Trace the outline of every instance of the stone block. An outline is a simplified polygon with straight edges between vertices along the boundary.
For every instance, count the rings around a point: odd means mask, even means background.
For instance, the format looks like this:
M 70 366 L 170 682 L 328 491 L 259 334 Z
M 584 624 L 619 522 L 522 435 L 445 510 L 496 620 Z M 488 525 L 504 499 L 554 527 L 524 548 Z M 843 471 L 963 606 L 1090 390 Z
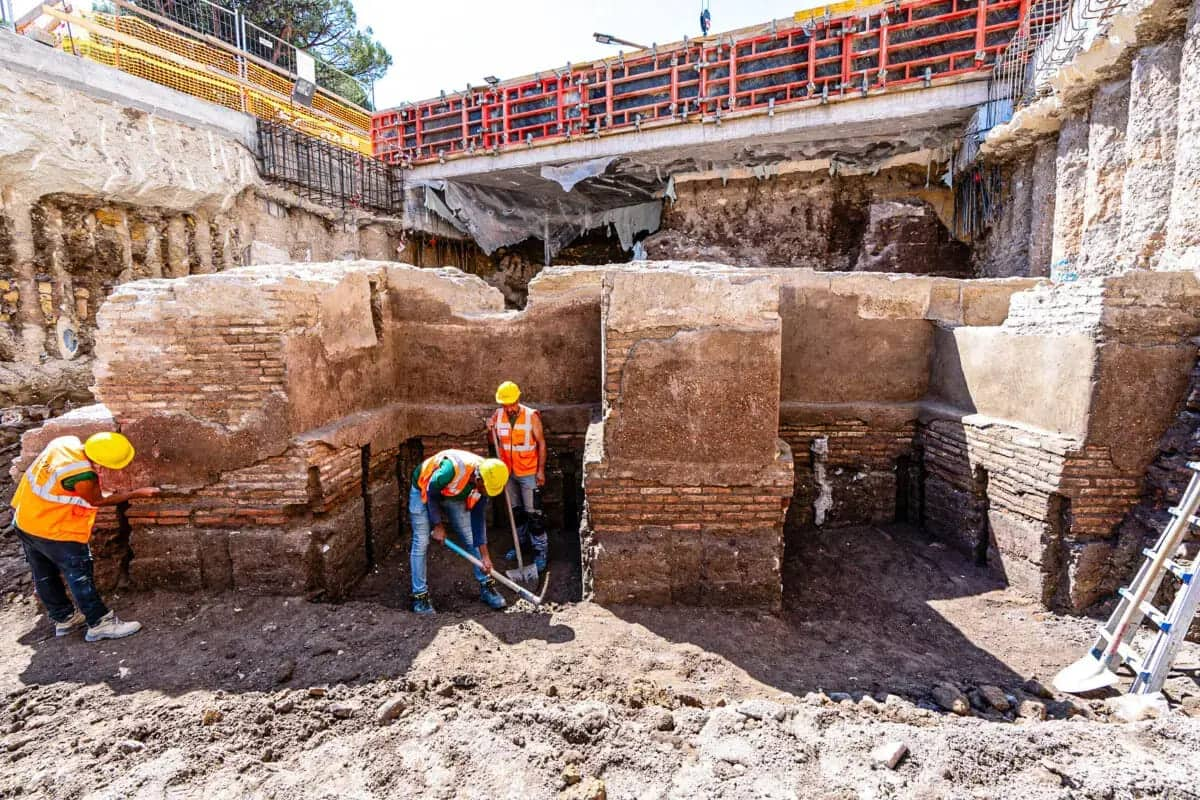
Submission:
M 1109 542 L 1065 543 L 1062 552 L 1062 566 L 1066 582 L 1066 596 L 1056 596 L 1056 602 L 1074 611 L 1082 611 L 1114 592 L 1120 581 L 1112 575 L 1111 564 L 1115 543 Z
M 337 511 L 314 520 L 312 526 L 312 538 L 316 553 L 321 585 L 331 599 L 342 599 L 359 579 L 366 573 L 368 566 L 366 546 L 364 507 L 363 499 L 359 497 L 341 506 Z
M 229 546 L 234 586 L 237 590 L 255 594 L 274 594 L 297 595 L 303 594 L 318 586 L 319 567 L 313 552 L 311 530 L 306 526 L 289 529 L 248 529 L 229 532 Z
M 1125 144 L 1127 162 L 1122 193 L 1121 239 L 1134 267 L 1151 268 L 1157 263 L 1166 240 L 1167 223 L 1170 213 L 1171 192 L 1165 189 L 1173 183 L 1177 124 L 1177 105 L 1180 88 L 1179 75 L 1182 40 L 1173 39 L 1138 50 L 1132 65 L 1128 122 Z
M 146 589 L 164 589 L 169 591 L 192 592 L 200 590 L 203 585 L 202 561 L 198 536 L 194 529 L 187 527 L 153 526 L 135 526 L 131 532 L 130 543 L 132 558 L 129 565 L 130 577 L 136 587 Z
M 1003 576 L 1010 587 L 1042 603 L 1050 603 L 1057 577 L 1057 553 L 1058 543 L 1054 541 L 1051 527 L 1045 522 L 992 509 L 988 513 L 988 522 L 991 539 L 988 555 L 989 567 Z
M 393 478 L 380 480 L 369 489 L 372 537 L 374 556 L 377 561 L 386 558 L 401 537 L 401 505 L 402 495 L 398 481 Z
M 1130 83 L 1127 78 L 1105 84 L 1096 91 L 1093 98 L 1088 139 L 1088 160 L 1084 191 L 1083 230 L 1079 275 L 1104 275 L 1116 273 L 1129 266 L 1129 254 L 1121 238 L 1122 197 L 1127 160 L 1125 144 L 1129 110 Z
M 196 533 L 200 548 L 202 581 L 205 589 L 213 591 L 225 591 L 234 588 L 231 556 L 229 546 L 229 531 L 220 529 L 197 529 Z

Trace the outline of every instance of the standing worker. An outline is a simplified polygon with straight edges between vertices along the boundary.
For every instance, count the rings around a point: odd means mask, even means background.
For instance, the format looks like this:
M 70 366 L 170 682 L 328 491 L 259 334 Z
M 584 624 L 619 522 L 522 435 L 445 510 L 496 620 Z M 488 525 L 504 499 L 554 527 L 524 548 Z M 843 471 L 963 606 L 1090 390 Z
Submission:
M 426 459 L 413 470 L 408 507 L 412 532 L 410 556 L 413 612 L 426 615 L 436 613 L 429 598 L 426 576 L 426 557 L 430 537 L 440 542 L 446 537 L 442 517 L 446 517 L 465 548 L 485 565 L 486 572 L 475 568 L 474 575 L 480 586 L 480 600 L 497 611 L 506 606 L 506 601 L 496 590 L 494 581 L 488 574 L 494 569 L 487 548 L 483 509 L 487 497 L 497 496 L 503 491 L 508 479 L 508 469 L 499 459 L 486 458 L 464 450 L 446 449 Z
M 507 502 L 514 511 L 514 520 L 519 515 L 518 533 L 522 545 L 531 541 L 535 555 L 534 563 L 540 574 L 546 570 L 548 543 L 540 492 L 545 483 L 546 449 L 544 433 L 539 411 L 518 402 L 521 394 L 519 387 L 511 381 L 505 381 L 497 389 L 494 400 L 501 406 L 487 421 L 489 439 L 498 450 L 497 455 L 509 469 L 510 477 L 505 489 Z M 515 558 L 515 551 L 508 554 L 510 560 Z
M 64 636 L 87 624 L 86 641 L 128 637 L 141 629 L 141 623 L 121 621 L 103 602 L 94 584 L 93 563 L 88 545 L 98 508 L 159 494 L 158 488 L 141 488 L 125 493 L 104 494 L 101 489 L 97 466 L 119 471 L 129 465 L 136 452 L 125 435 L 105 432 L 93 435 L 84 442 L 72 435 L 53 439 L 25 472 L 10 503 L 15 511 L 14 523 L 34 579 L 36 593 L 55 625 L 55 636 Z M 64 589 L 64 578 L 74 604 Z

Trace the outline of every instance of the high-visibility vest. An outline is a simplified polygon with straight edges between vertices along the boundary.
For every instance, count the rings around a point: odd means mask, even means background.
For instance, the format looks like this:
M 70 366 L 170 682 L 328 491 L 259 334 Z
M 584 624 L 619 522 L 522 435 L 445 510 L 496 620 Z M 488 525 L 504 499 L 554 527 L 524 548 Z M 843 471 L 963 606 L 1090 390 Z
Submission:
M 453 464 L 455 472 L 450 482 L 440 491 L 444 497 L 454 497 L 471 485 L 477 468 L 484 458 L 472 452 L 453 449 L 446 449 L 424 460 L 418 475 L 417 483 L 423 503 L 428 503 L 428 487 L 433 474 L 441 465 L 442 461 L 447 459 Z M 471 509 L 478 503 L 482 496 L 477 490 L 472 489 L 466 500 L 466 508 Z
M 15 523 L 23 532 L 44 538 L 62 541 L 88 542 L 98 509 L 74 492 L 63 488 L 62 481 L 71 477 L 96 470 L 85 454 L 83 443 L 76 436 L 66 436 L 52 440 L 22 476 L 11 503 L 15 510 Z
M 498 457 L 507 465 L 514 476 L 526 476 L 536 474 L 538 467 L 538 458 L 537 443 L 533 434 L 533 423 L 538 414 L 536 410 L 521 404 L 515 421 L 511 423 L 503 407 L 499 408 L 493 416 L 494 429 L 499 441 L 499 450 Z

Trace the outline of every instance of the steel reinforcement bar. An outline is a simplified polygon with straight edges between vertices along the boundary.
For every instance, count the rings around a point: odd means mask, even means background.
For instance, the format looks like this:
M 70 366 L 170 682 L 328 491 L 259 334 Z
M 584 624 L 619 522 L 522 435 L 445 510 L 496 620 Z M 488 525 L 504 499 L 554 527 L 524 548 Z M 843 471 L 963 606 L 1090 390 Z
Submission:
M 504 151 L 511 148 L 692 121 L 712 121 L 744 113 L 774 113 L 775 109 L 866 95 L 971 75 L 986 77 L 1028 13 L 1030 0 L 916 0 L 890 3 L 839 17 L 822 17 L 799 24 L 772 24 L 760 31 L 718 35 L 624 55 L 585 66 L 575 65 L 487 87 L 480 87 L 376 113 L 371 122 L 372 149 L 377 158 L 399 165 Z

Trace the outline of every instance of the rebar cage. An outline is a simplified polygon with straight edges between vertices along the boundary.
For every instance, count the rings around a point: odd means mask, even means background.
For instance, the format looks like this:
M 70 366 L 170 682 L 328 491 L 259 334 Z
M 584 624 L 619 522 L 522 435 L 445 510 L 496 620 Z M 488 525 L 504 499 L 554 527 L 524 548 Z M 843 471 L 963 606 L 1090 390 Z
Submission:
M 308 199 L 333 208 L 368 210 L 389 214 L 398 214 L 402 203 L 402 178 L 398 169 L 379 160 L 303 133 L 287 125 L 260 119 L 257 123 L 258 158 L 261 175 L 267 179 L 284 184 Z

